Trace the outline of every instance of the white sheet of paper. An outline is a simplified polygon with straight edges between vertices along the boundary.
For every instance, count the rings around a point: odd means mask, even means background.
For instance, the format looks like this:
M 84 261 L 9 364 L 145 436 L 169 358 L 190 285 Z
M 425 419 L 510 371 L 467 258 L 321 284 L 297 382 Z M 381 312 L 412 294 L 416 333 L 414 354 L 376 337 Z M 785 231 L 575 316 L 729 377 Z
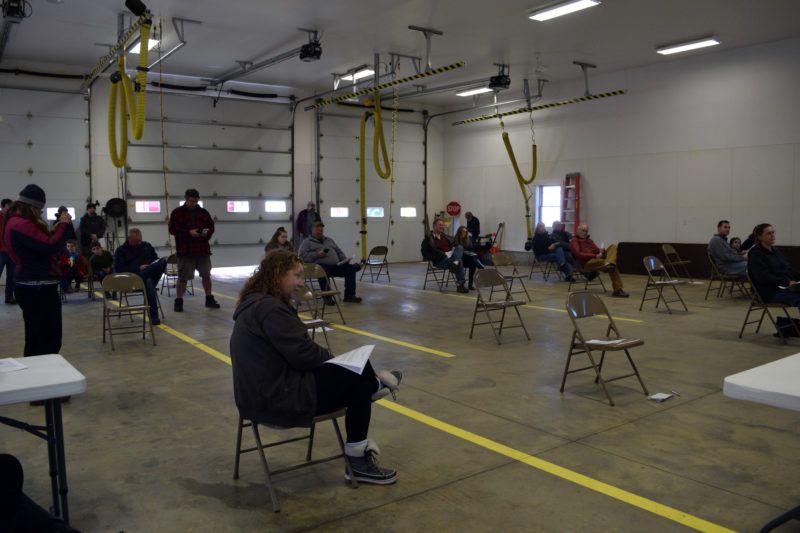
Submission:
M 662 402 L 671 398 L 675 395 L 667 393 L 666 393 L 656 393 L 648 397 L 648 399 L 651 400 L 658 402 Z
M 338 262 L 337 265 L 337 266 L 341 266 L 345 264 L 349 263 L 352 261 L 353 257 L 349 257 L 344 260 Z
M 445 252 L 445 253 L 448 258 L 450 258 L 453 254 L 453 250 L 449 250 L 451 251 Z
M 620 339 L 609 340 L 591 339 L 586 342 L 593 344 L 608 345 L 612 345 L 627 342 L 627 339 L 622 338 Z
M 335 364 L 343 367 L 351 371 L 361 375 L 375 345 L 365 345 L 350 351 L 346 352 L 324 362 L 326 363 Z
M 21 363 L 13 358 L 4 358 L 0 360 L 0 373 L 6 373 L 21 370 L 28 368 L 25 364 Z

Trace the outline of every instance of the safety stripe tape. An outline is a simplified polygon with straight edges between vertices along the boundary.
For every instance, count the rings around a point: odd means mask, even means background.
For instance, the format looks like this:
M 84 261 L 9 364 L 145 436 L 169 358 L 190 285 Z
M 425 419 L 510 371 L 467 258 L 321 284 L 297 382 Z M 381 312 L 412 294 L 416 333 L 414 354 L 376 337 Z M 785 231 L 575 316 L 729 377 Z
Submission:
M 613 96 L 625 94 L 627 90 L 617 90 L 600 94 L 587 96 L 558 102 L 540 105 L 502 113 L 490 115 L 485 115 L 478 117 L 455 122 L 451 125 L 459 125 L 481 121 L 494 118 L 501 118 L 507 116 L 534 111 L 560 106 L 592 100 Z
M 459 68 L 464 66 L 464 62 L 458 62 L 453 64 L 410 76 L 374 87 L 371 87 L 357 92 L 348 94 L 317 103 L 306 109 L 314 109 L 355 97 L 370 93 L 411 81 Z

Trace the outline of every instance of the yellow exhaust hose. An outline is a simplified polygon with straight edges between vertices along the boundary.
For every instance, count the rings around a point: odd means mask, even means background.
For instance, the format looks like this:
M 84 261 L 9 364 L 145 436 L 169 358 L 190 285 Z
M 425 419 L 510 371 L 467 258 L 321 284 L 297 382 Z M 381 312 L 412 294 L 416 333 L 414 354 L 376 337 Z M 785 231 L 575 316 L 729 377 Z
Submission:
M 520 186 L 525 203 L 526 217 L 526 226 L 528 239 L 532 238 L 533 235 L 530 222 L 531 217 L 529 199 L 525 186 L 531 184 L 535 179 L 537 171 L 537 146 L 532 143 L 532 170 L 531 177 L 527 180 L 524 179 L 519 169 L 509 137 L 507 132 L 503 132 L 502 137 L 513 168 Z
M 140 37 L 139 67 L 136 79 L 136 83 L 139 88 L 135 100 L 134 97 L 132 84 L 129 77 L 122 70 L 123 80 L 122 79 L 128 109 L 131 111 L 131 131 L 135 140 L 140 140 L 143 135 L 145 120 L 146 94 L 145 90 L 148 60 L 148 47 L 151 24 L 147 22 L 142 25 Z
M 108 118 L 108 128 L 109 150 L 110 157 L 112 164 L 119 169 L 125 165 L 127 154 L 127 147 L 128 143 L 125 99 L 123 91 L 119 91 L 119 111 L 120 137 L 121 145 L 118 151 L 117 147 L 116 130 L 116 102 L 118 91 L 119 81 L 112 76 L 109 95 Z M 118 62 L 123 61 L 123 58 L 119 57 Z
M 139 89 L 136 99 L 134 99 L 131 81 L 124 69 L 124 56 L 118 56 L 117 61 L 117 72 L 112 76 L 109 96 L 108 117 L 109 157 L 116 168 L 121 168 L 126 164 L 128 142 L 127 125 L 128 110 L 131 110 L 132 133 L 135 140 L 140 140 L 143 135 L 145 120 L 145 114 L 146 94 L 145 90 L 148 60 L 148 47 L 151 24 L 149 20 L 142 25 L 140 36 L 139 68 L 136 80 Z M 119 92 L 119 124 L 121 146 L 117 149 L 116 128 L 116 105 Z M 117 87 L 121 81 L 122 88 Z
M 360 125 L 359 179 L 360 185 L 361 244 L 362 262 L 367 260 L 367 228 L 366 203 L 365 148 L 366 122 L 371 114 L 375 114 L 375 129 L 373 147 L 373 161 L 376 172 L 383 179 L 388 179 L 391 175 L 392 167 L 387 152 L 383 130 L 379 92 L 373 92 L 374 103 L 374 111 L 367 111 L 362 117 Z M 381 157 L 386 167 L 384 171 L 381 167 Z M 379 144 L 381 149 L 381 153 L 379 158 Z

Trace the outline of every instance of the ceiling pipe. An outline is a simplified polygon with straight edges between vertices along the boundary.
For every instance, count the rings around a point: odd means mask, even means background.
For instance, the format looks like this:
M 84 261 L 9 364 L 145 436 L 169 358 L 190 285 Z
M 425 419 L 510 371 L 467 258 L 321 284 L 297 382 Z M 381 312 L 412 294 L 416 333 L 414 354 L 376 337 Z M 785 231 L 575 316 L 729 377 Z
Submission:
M 300 55 L 303 50 L 310 44 L 315 44 L 319 45 L 319 32 L 316 30 L 299 29 L 308 33 L 309 43 L 306 44 L 258 63 L 254 63 L 247 61 L 237 61 L 241 67 L 231 70 L 221 75 L 220 77 L 212 80 L 220 84 L 237 79 L 241 77 L 274 65 Z

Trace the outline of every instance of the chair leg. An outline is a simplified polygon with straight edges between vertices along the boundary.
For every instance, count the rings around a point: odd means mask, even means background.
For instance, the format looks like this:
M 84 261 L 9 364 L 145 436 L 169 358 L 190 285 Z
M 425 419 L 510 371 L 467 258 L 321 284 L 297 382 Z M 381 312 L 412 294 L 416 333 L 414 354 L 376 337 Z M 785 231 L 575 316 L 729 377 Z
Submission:
M 350 483 L 352 488 L 358 488 L 358 484 L 348 457 L 346 453 L 345 445 L 337 420 L 334 418 L 331 420 L 333 424 L 337 438 L 342 454 L 345 464 L 346 470 L 350 478 Z
M 242 432 L 244 425 L 242 419 L 240 415 L 238 422 L 236 442 L 236 447 L 234 468 L 233 479 L 239 479 L 239 470 L 241 451 L 241 446 Z
M 313 442 L 315 433 L 315 425 L 313 422 L 309 430 L 308 445 L 306 458 L 306 462 L 311 461 Z
M 280 509 L 276 493 L 272 482 L 271 475 L 258 430 L 257 425 L 254 421 L 251 421 L 251 426 L 256 443 L 257 450 L 261 460 L 262 467 L 264 471 L 267 482 L 268 489 L 273 507 L 273 511 L 277 513 Z
M 518 316 L 519 321 L 522 328 L 525 333 L 527 340 L 530 340 L 530 337 L 525 326 L 518 308 L 517 306 L 513 306 L 515 311 Z
M 630 355 L 628 349 L 624 350 L 627 357 L 631 366 L 632 367 L 645 395 L 650 394 L 640 375 L 638 369 L 633 361 L 632 357 Z

